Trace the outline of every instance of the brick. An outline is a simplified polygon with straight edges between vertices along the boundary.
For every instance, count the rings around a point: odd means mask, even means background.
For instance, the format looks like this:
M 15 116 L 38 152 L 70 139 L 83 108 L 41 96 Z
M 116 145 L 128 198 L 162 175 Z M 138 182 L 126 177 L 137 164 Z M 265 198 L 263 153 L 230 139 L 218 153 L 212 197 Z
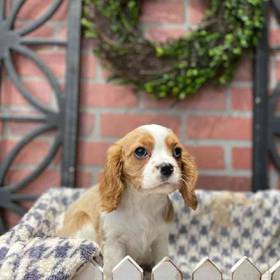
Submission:
M 50 103 L 51 99 L 52 92 L 53 92 L 49 84 L 45 81 L 24 81 L 24 83 L 23 83 L 25 87 L 29 92 L 32 97 L 40 103 L 46 105 Z M 7 79 L 6 78 L 3 82 L 2 95 L 2 104 L 6 106 L 17 105 L 27 105 L 31 106 L 27 100 L 20 94 L 14 84 L 12 83 Z
M 66 67 L 66 63 L 65 54 L 61 52 L 52 51 L 51 53 L 37 53 L 39 57 L 46 64 L 56 77 L 60 77 L 60 78 L 64 77 Z M 44 75 L 34 62 L 27 58 L 22 56 L 23 55 L 17 55 L 14 60 L 17 71 L 21 76 L 29 76 L 34 77 L 34 76 L 46 78 L 45 77 Z
M 250 191 L 251 189 L 251 178 L 249 177 L 227 176 L 220 176 L 214 175 L 212 176 L 208 175 L 200 175 L 198 179 L 197 187 L 200 189 L 218 190 L 239 191 Z
M 33 122 L 22 122 L 10 121 L 6 123 L 6 128 L 9 133 L 9 136 L 14 136 L 12 137 L 18 138 L 18 136 L 22 136 L 25 135 L 33 130 L 38 128 L 42 126 L 42 124 L 41 123 Z M 42 116 L 42 115 L 38 113 L 34 113 L 34 111 L 30 111 L 26 110 L 24 112 L 14 111 L 11 110 L 10 115 L 17 116 L 17 115 L 22 116 L 22 115 L 32 117 Z M 50 137 L 50 139 L 52 139 L 56 132 L 54 129 L 53 131 L 49 131 L 45 132 L 39 136 L 47 137 L 46 136 Z
M 37 164 L 42 161 L 43 158 L 45 158 L 50 146 L 48 142 L 40 140 L 35 140 L 24 146 L 21 150 L 17 155 L 17 156 L 14 161 L 13 164 Z M 17 142 L 12 140 L 8 140 L 6 141 L 2 141 L 1 149 L 2 159 L 6 157 L 11 151 L 15 146 Z
M 92 52 L 88 54 L 82 54 L 81 59 L 81 77 L 84 78 L 95 78 L 96 76 L 96 59 Z
M 253 67 L 252 65 L 252 61 L 250 58 L 246 57 L 239 63 L 239 64 L 236 70 L 235 69 L 235 74 L 233 78 L 233 81 L 241 82 L 245 82 L 252 81 L 252 71 Z
M 28 37 L 40 37 L 49 38 L 53 37 L 54 33 L 54 29 L 53 26 L 50 25 L 49 22 L 48 22 L 37 28 L 33 31 L 29 33 L 28 32 Z M 18 30 L 19 30 L 26 27 L 28 23 L 26 21 L 18 20 L 15 23 L 15 29 Z
M 252 111 L 253 105 L 253 97 L 252 90 L 247 88 L 232 88 L 231 91 L 231 105 L 233 110 L 246 111 Z
M 55 13 L 52 18 L 52 20 L 61 21 L 65 21 L 67 20 L 68 12 L 68 2 L 70 1 L 64 0 L 63 0 L 61 5 L 59 7 Z
M 279 46 L 280 44 L 280 28 L 276 29 L 274 29 L 270 30 L 269 35 L 270 44 L 273 46 Z
M 134 107 L 138 104 L 138 100 L 136 96 L 133 92 L 130 87 L 108 84 L 91 84 L 87 83 L 82 85 L 81 102 L 82 106 L 89 107 L 111 107 L 115 108 L 122 107 Z
M 40 194 L 41 194 L 49 189 L 49 188 L 56 187 L 60 186 L 60 173 L 57 171 L 47 169 L 47 170 L 43 171 L 40 175 L 25 187 L 21 192 L 25 193 Z M 7 175 L 6 179 L 6 183 L 9 184 L 23 180 L 25 177 L 29 175 L 32 170 L 28 170 L 24 168 L 25 169 L 17 170 L 10 170 Z
M 12 122 L 7 123 L 7 130 L 8 130 L 10 134 L 8 135 L 13 136 L 21 136 L 25 135 L 35 129 L 39 127 L 38 123 L 25 122 L 23 123 L 11 121 Z M 29 115 L 29 116 L 31 115 L 27 113 L 24 115 Z
M 183 101 L 178 103 L 178 107 L 185 110 L 189 110 L 193 109 L 198 110 L 222 111 L 225 110 L 225 105 L 226 93 L 227 89 L 222 87 L 213 87 L 207 86 L 202 88 L 196 93 L 195 94 L 188 97 Z
M 44 24 L 44 25 L 36 29 L 32 32 L 28 34 L 28 37 L 32 37 L 34 38 L 39 37 L 48 38 L 52 38 L 54 34 L 54 30 L 53 27 L 48 24 Z
M 202 19 L 203 19 L 208 5 L 207 1 L 201 0 L 191 0 L 188 2 L 187 11 L 187 21 L 191 24 L 196 24 L 200 23 Z
M 66 68 L 66 60 L 65 53 L 52 51 L 51 53 L 42 54 L 41 56 L 40 56 L 45 63 L 50 69 L 57 78 L 60 77 L 60 78 L 64 77 Z
M 170 109 L 191 110 L 202 110 L 217 111 L 221 111 L 225 110 L 225 106 L 226 90 L 225 88 L 217 87 L 205 87 L 195 94 L 186 98 L 184 101 L 178 101 L 174 99 L 168 99 L 158 100 L 146 94 L 144 96 L 144 104 L 145 108 L 156 109 Z
M 187 150 L 194 156 L 196 163 L 199 169 L 223 169 L 225 165 L 224 164 L 224 152 L 223 148 L 216 146 L 187 146 Z
M 252 149 L 247 147 L 234 147 L 232 150 L 232 165 L 234 169 L 251 169 L 252 165 Z
M 171 99 L 162 99 L 158 100 L 152 96 L 149 95 L 145 93 L 143 93 L 143 100 L 144 108 L 149 109 L 170 109 L 177 108 L 177 100 Z
M 107 149 L 108 149 L 110 145 L 109 143 L 99 142 L 91 141 L 93 142 L 85 141 L 80 141 L 79 143 L 78 156 L 78 164 L 81 165 L 103 165 L 105 161 Z
M 186 134 L 188 138 L 193 139 L 211 139 L 234 140 L 251 140 L 251 118 L 240 117 L 210 116 L 200 117 L 202 116 L 193 116 L 188 119 L 187 128 Z
M 141 20 L 144 22 L 154 23 L 154 22 L 177 23 L 183 23 L 184 21 L 184 4 L 182 0 L 168 0 L 170 1 L 162 0 L 156 0 L 152 1 L 148 0 L 144 0 L 142 6 L 142 13 Z
M 186 30 L 183 27 L 179 28 L 162 28 L 154 27 L 146 30 L 145 35 L 145 39 L 146 37 L 149 41 L 150 40 L 158 42 L 163 42 L 163 43 L 173 39 L 177 39 L 187 34 Z
M 93 176 L 91 172 L 83 171 L 79 170 L 77 173 L 76 183 L 77 187 L 82 188 L 87 188 L 92 186 L 93 184 Z
M 51 3 L 54 1 L 50 0 L 39 1 L 35 0 L 27 0 L 21 8 L 18 14 L 17 18 L 23 20 L 28 20 L 37 19 L 41 17 L 46 11 Z
M 55 156 L 54 157 L 51 164 L 52 167 L 56 167 L 60 168 L 60 167 L 62 160 L 62 149 L 59 149 Z
M 79 118 L 80 116 L 79 124 L 80 122 L 79 129 L 79 135 L 82 136 L 88 136 L 93 132 L 94 128 L 95 121 L 95 117 L 93 114 L 85 112 L 81 113 L 80 114 Z
M 58 26 L 56 29 L 55 36 L 53 36 L 57 39 L 63 40 L 67 40 L 68 34 L 68 30 L 67 26 Z M 82 58 L 83 60 L 83 57 Z
M 175 133 L 178 133 L 180 125 L 180 118 L 171 116 L 158 115 L 146 114 L 147 115 L 141 114 L 116 114 L 104 113 L 101 117 L 101 134 L 104 136 L 109 136 L 122 137 L 127 133 L 141 125 L 153 123 L 162 125 L 173 129 Z
M 24 192 L 31 193 L 41 194 L 47 191 L 48 189 L 57 187 L 61 186 L 61 184 L 60 179 L 61 181 L 60 174 L 60 173 L 61 172 L 48 169 L 45 171 L 32 182 L 25 188 Z
M 23 6 L 22 7 L 18 15 L 18 18 L 21 19 L 28 20 L 37 19 L 44 15 L 52 3 L 53 5 L 54 1 L 52 0 L 46 0 L 42 1 L 34 0 L 27 0 Z M 65 20 L 67 16 L 67 2 L 69 1 L 64 0 L 55 13 L 51 18 L 51 19 L 61 21 L 61 20 Z

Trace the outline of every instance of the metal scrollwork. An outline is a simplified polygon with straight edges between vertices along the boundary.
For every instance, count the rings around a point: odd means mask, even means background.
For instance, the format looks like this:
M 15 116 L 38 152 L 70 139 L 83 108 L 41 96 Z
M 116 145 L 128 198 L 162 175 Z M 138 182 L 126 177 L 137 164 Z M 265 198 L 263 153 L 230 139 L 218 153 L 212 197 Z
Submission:
M 46 23 L 54 14 L 62 3 L 63 0 L 53 0 L 46 11 L 37 19 L 18 29 L 14 28 L 16 17 L 27 0 L 14 0 L 9 17 L 5 15 L 5 5 L 9 2 L 4 0 L 0 0 L 0 68 L 4 67 L 10 81 L 14 84 L 18 91 L 22 96 L 39 114 L 35 116 L 21 115 L 12 115 L 6 112 L 0 112 L 0 122 L 35 122 L 40 125 L 31 131 L 20 140 L 1 163 L 0 168 L 0 209 L 7 209 L 19 215 L 23 215 L 26 211 L 19 202 L 37 199 L 35 194 L 28 194 L 18 193 L 16 192 L 24 188 L 37 177 L 46 169 L 53 159 L 60 147 L 64 148 L 61 169 L 62 185 L 70 187 L 74 187 L 75 177 L 75 171 L 78 106 L 80 46 L 80 32 L 81 0 L 68 1 L 68 31 L 68 35 L 67 40 L 61 40 L 45 38 L 39 38 L 25 37 L 30 33 Z M 6 185 L 6 176 L 18 153 L 35 138 L 49 131 L 55 131 L 53 142 L 47 154 L 33 171 L 20 181 L 11 185 Z M 45 105 L 32 95 L 30 91 L 26 88 L 14 65 L 13 56 L 14 53 L 18 53 L 28 59 L 32 60 L 44 75 L 50 86 L 55 97 L 57 105 L 57 109 L 52 109 Z M 53 73 L 37 54 L 30 47 L 40 45 L 54 45 L 66 48 L 66 63 L 67 67 L 65 75 L 66 79 L 65 91 L 61 90 L 57 79 Z M 0 234 L 7 229 L 2 215 L 0 218 Z M 3 91 L 1 94 L 7 94 Z

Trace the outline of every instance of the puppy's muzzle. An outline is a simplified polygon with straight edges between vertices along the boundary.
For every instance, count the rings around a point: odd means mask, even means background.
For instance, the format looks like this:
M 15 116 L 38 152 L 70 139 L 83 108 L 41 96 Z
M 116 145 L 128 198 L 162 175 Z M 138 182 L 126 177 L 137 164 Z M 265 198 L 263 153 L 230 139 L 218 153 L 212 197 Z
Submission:
M 158 167 L 160 171 L 161 176 L 166 179 L 167 178 L 168 178 L 173 174 L 174 170 L 174 166 L 172 164 L 168 163 L 163 163 L 158 166 Z

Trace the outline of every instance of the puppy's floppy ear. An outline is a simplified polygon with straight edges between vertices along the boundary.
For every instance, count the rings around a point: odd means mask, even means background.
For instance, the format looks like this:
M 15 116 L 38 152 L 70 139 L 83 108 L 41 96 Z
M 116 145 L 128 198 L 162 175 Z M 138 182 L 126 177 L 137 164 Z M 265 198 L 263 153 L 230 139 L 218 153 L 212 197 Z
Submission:
M 188 152 L 186 149 L 183 149 L 181 161 L 182 161 L 181 165 L 182 175 L 182 185 L 180 189 L 181 194 L 185 201 L 188 206 L 195 210 L 197 207 L 197 198 L 195 194 L 195 187 L 197 179 L 197 168 L 193 158 L 192 157 Z
M 123 166 L 122 153 L 122 145 L 118 142 L 110 147 L 107 152 L 107 157 L 104 170 L 101 176 L 100 180 L 99 189 L 101 201 L 101 206 L 103 211 L 110 212 L 117 208 L 119 204 L 121 199 L 121 195 L 124 189 L 124 186 L 122 182 L 122 170 Z

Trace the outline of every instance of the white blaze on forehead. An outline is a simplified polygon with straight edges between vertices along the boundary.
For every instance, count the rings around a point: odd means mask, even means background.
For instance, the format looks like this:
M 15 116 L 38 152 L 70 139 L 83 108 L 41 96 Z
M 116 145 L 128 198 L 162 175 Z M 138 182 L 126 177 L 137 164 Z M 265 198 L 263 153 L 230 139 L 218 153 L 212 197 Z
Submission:
M 171 130 L 163 126 L 158 125 L 154 124 L 149 124 L 151 125 L 144 125 L 139 128 L 149 133 L 154 139 L 154 147 L 152 153 L 151 161 L 155 164 L 160 164 L 166 161 L 172 161 L 172 159 L 170 156 L 170 152 L 166 144 L 166 139 Z
M 165 140 L 167 136 L 171 131 L 171 130 L 163 126 L 155 124 L 152 124 L 148 125 L 143 125 L 138 128 L 146 131 L 152 135 L 155 141 L 155 146 L 162 145 L 166 146 L 165 145 Z
M 166 141 L 167 137 L 171 132 L 171 130 L 165 127 L 154 124 L 149 125 L 145 125 L 138 128 L 149 133 L 153 137 L 154 141 L 154 145 L 151 157 L 147 163 L 143 171 L 143 189 L 147 189 L 155 187 L 161 183 L 162 183 L 160 174 L 160 170 L 157 168 L 160 164 L 167 163 L 174 165 L 174 173 L 169 179 L 169 183 L 176 183 L 180 176 L 179 169 L 176 161 L 172 155 L 172 151 L 167 147 Z

